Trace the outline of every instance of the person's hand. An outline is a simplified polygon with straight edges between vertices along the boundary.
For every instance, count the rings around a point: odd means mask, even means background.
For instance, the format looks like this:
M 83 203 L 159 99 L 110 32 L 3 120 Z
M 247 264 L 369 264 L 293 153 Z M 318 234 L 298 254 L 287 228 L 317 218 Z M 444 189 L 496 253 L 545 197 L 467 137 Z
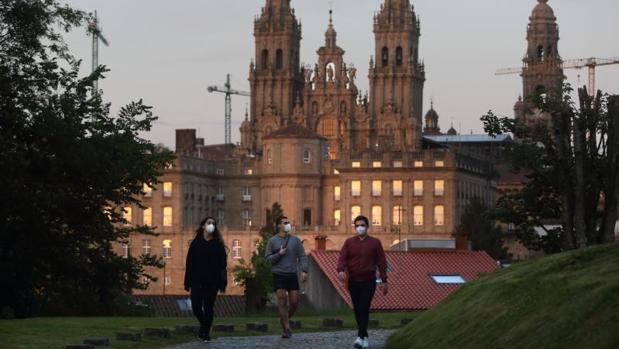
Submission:
M 388 291 L 388 284 L 386 283 L 382 283 L 379 287 L 381 288 L 382 292 L 383 295 L 387 295 Z
M 301 275 L 301 280 L 304 284 L 307 280 L 307 274 L 306 272 L 302 272 Z
M 339 271 L 338 276 L 341 281 L 345 281 L 346 279 L 346 273 L 344 272 L 340 272 Z
M 287 248 L 282 248 L 284 247 L 280 248 L 279 255 L 285 255 L 287 251 Z

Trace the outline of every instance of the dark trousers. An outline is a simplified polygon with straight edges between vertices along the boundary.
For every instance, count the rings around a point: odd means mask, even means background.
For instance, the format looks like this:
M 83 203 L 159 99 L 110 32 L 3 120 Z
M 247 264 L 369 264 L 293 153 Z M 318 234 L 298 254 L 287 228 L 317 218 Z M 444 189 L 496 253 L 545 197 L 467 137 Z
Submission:
M 209 336 L 214 316 L 214 305 L 218 291 L 218 289 L 214 286 L 204 286 L 200 287 L 191 287 L 191 295 L 192 309 L 194 314 L 200 323 L 204 335 Z
M 348 281 L 348 288 L 351 296 L 356 320 L 358 327 L 358 336 L 362 338 L 367 338 L 368 334 L 367 330 L 369 321 L 370 306 L 376 290 L 376 282 L 374 278 L 372 280 L 360 282 L 352 281 Z

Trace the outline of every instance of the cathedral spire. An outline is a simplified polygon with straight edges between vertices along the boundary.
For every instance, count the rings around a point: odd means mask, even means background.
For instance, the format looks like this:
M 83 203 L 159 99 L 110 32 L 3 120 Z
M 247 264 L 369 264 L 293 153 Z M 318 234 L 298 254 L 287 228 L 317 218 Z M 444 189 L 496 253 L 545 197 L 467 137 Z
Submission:
M 329 11 L 329 26 L 325 34 L 326 45 L 324 45 L 328 48 L 335 48 L 336 46 L 337 33 L 334 28 L 333 23 L 333 11 L 331 8 Z

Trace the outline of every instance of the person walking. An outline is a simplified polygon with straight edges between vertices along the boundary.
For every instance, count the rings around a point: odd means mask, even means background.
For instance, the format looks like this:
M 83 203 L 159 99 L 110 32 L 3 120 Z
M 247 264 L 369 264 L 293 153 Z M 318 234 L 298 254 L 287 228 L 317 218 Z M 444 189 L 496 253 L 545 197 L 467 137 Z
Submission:
M 277 219 L 276 224 L 276 234 L 268 242 L 265 251 L 265 257 L 272 266 L 273 281 L 278 303 L 278 312 L 283 333 L 282 338 L 289 339 L 292 335 L 290 328 L 290 319 L 295 313 L 298 307 L 299 301 L 299 283 L 298 276 L 299 268 L 301 271 L 301 281 L 305 282 L 307 278 L 308 268 L 308 263 L 302 242 L 299 238 L 291 234 L 291 225 L 288 217 L 282 216 Z
M 214 305 L 218 291 L 225 292 L 227 284 L 227 257 L 226 248 L 214 218 L 208 217 L 201 222 L 196 232 L 196 236 L 191 243 L 187 254 L 184 287 L 186 291 L 190 291 L 192 308 L 193 312 L 200 324 L 198 337 L 205 342 L 210 342 L 210 331 L 214 316 Z
M 380 240 L 368 235 L 369 227 L 369 220 L 364 216 L 357 216 L 354 221 L 354 225 L 356 236 L 347 239 L 341 250 L 337 266 L 338 277 L 344 282 L 348 280 L 347 286 L 352 300 L 355 317 L 358 328 L 358 336 L 352 346 L 357 349 L 369 349 L 368 329 L 370 306 L 375 293 L 377 282 L 379 282 L 384 296 L 388 293 L 387 275 L 386 271 L 387 267 L 386 257 Z M 377 268 L 380 274 L 380 281 L 376 277 Z

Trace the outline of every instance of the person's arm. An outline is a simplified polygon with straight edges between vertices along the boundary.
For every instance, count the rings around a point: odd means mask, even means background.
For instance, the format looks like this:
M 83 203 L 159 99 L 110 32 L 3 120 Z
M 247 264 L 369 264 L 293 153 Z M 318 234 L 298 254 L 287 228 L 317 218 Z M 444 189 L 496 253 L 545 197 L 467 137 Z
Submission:
M 301 266 L 301 270 L 302 272 L 307 274 L 309 269 L 308 259 L 305 253 L 303 244 L 300 239 L 297 239 L 298 246 L 297 249 L 297 255 Z
M 340 254 L 337 265 L 337 270 L 339 274 L 347 272 L 348 268 L 348 264 L 349 250 L 348 241 L 347 239 L 341 249 Z
M 278 252 L 280 251 L 273 252 L 274 242 L 274 240 L 270 239 L 267 244 L 266 248 L 265 249 L 265 259 L 272 264 L 277 264 L 275 263 L 279 262 L 282 257 L 282 255 Z
M 381 278 L 383 283 L 387 283 L 387 265 L 386 256 L 380 240 L 377 240 L 378 245 L 377 248 L 377 264 Z
M 227 276 L 227 255 L 225 246 L 222 244 L 220 247 L 219 251 L 220 257 L 219 255 L 220 261 L 220 279 L 221 283 L 219 286 L 219 290 L 223 292 L 225 292 L 227 285 L 228 281 Z
M 186 260 L 186 264 L 184 282 L 184 290 L 189 291 L 191 287 L 190 283 L 190 279 L 192 270 L 192 261 L 194 245 L 194 244 L 193 240 L 189 248 Z

